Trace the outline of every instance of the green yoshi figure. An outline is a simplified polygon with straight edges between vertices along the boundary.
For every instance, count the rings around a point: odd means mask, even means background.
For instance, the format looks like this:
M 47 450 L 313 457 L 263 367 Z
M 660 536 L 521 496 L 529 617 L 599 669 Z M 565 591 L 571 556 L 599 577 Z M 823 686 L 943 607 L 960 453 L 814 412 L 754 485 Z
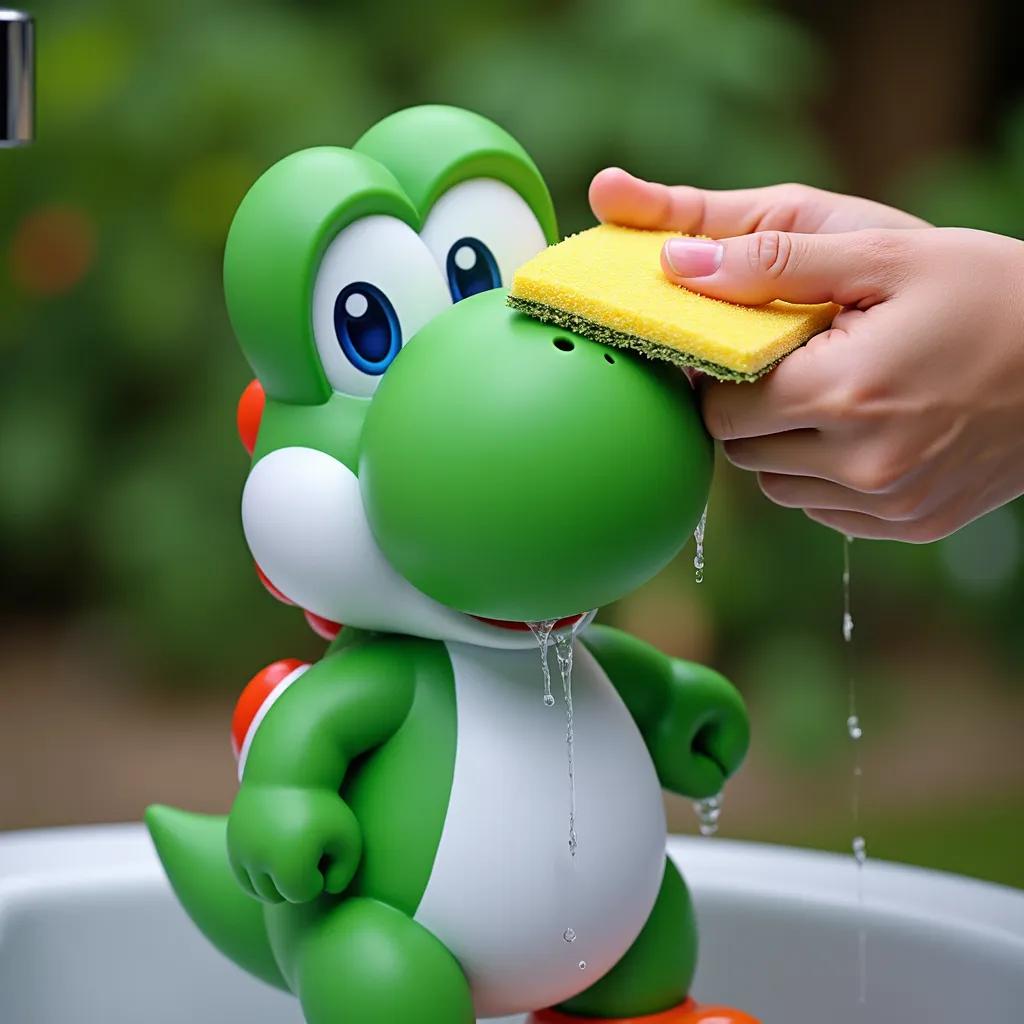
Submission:
M 248 972 L 297 995 L 308 1024 L 468 1024 L 477 1018 L 533 1012 L 535 1021 L 641 1020 L 656 1024 L 752 1024 L 741 1011 L 697 1005 L 689 994 L 698 951 L 688 887 L 667 855 L 661 787 L 697 800 L 715 795 L 746 754 L 749 727 L 738 692 L 715 671 L 668 657 L 618 630 L 591 623 L 595 610 L 646 582 L 682 549 L 706 504 L 714 458 L 687 381 L 678 371 L 539 323 L 506 307 L 506 288 L 516 267 L 559 237 L 549 193 L 533 161 L 511 136 L 480 116 L 446 106 L 402 110 L 375 125 L 352 148 L 316 147 L 282 159 L 255 183 L 237 210 L 225 249 L 225 289 L 232 325 L 257 379 L 243 397 L 239 422 L 254 458 L 241 501 L 245 535 L 262 579 L 278 597 L 299 606 L 331 642 L 318 663 L 277 662 L 254 678 L 240 700 L 233 724 L 241 787 L 226 819 L 153 806 L 146 821 L 180 903 L 214 945 Z M 563 669 L 572 656 L 574 818 L 570 829 L 565 708 L 542 696 L 541 648 L 529 625 L 549 630 Z

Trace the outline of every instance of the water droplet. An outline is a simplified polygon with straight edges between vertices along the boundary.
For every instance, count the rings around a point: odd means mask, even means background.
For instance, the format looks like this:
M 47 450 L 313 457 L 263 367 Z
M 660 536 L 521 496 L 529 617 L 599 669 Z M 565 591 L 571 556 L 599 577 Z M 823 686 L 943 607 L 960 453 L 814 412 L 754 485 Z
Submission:
M 587 964 L 585 960 L 580 960 L 578 966 L 581 971 L 586 969 Z
M 721 792 L 714 795 L 694 802 L 693 806 L 698 818 L 700 835 L 709 837 L 716 834 L 718 830 L 724 796 Z
M 556 620 L 545 620 L 531 621 L 527 624 L 537 640 L 540 652 L 543 684 L 543 704 L 547 707 L 554 707 L 555 700 L 551 692 L 551 677 L 547 654 L 551 641 L 551 636 Z
M 853 839 L 852 846 L 853 854 L 858 866 L 863 866 L 867 858 L 866 843 L 865 839 L 861 836 L 857 836 Z
M 843 537 L 843 567 L 842 578 L 843 600 L 842 634 L 846 649 L 849 706 L 846 725 L 849 738 L 855 742 L 862 738 L 863 731 L 856 708 L 856 685 L 851 644 L 854 626 L 851 610 L 851 584 L 850 551 L 854 539 L 848 535 Z M 862 923 L 858 930 L 858 1003 L 865 1004 L 867 1000 L 867 934 L 866 929 Z M 862 835 L 856 833 L 851 844 L 857 870 L 857 895 L 858 909 L 864 912 L 863 870 L 867 857 L 866 841 Z M 860 802 L 863 771 L 861 764 L 858 744 L 853 769 L 852 805 L 853 829 L 859 832 L 860 822 Z
M 704 578 L 704 540 L 707 516 L 707 506 L 706 506 L 694 531 L 695 547 L 695 553 L 693 561 L 695 573 L 695 582 L 698 584 L 702 583 Z
M 845 611 L 842 620 L 842 634 L 845 642 L 849 643 L 852 639 L 854 624 L 852 616 L 849 611 Z
M 566 943 L 570 943 L 574 942 L 577 936 L 573 928 L 570 927 L 565 930 L 563 934 L 563 938 Z

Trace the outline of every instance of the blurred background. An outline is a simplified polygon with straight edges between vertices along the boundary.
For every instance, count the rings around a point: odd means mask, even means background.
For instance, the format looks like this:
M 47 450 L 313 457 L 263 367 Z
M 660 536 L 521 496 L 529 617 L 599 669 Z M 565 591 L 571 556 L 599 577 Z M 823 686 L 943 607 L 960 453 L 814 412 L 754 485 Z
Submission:
M 227 325 L 220 283 L 221 249 L 234 208 L 256 175 L 301 146 L 350 143 L 381 116 L 409 104 L 436 100 L 471 107 L 501 122 L 532 152 L 553 190 L 565 233 L 591 224 L 584 196 L 591 173 L 610 162 L 651 178 L 719 187 L 802 181 L 891 201 L 933 221 L 1024 235 L 1024 94 L 1017 3 L 973 0 L 747 3 L 724 0 L 490 0 L 486 4 L 235 0 L 101 2 L 31 4 L 38 23 L 38 142 L 25 150 L 0 151 L 0 829 L 138 818 L 149 801 L 224 811 L 235 791 L 228 728 L 233 702 L 251 674 L 281 656 L 316 658 L 323 647 L 296 611 L 276 604 L 256 581 L 242 538 L 237 507 L 248 462 L 234 432 L 235 401 L 250 377 Z M 721 835 L 850 850 L 852 748 L 846 732 L 848 667 L 853 671 L 864 729 L 862 823 L 870 854 L 1024 886 L 1024 510 L 1018 502 L 927 548 L 858 541 L 852 547 L 852 666 L 842 643 L 841 537 L 764 501 L 751 480 L 720 460 L 708 518 L 705 582 L 695 584 L 691 550 L 640 592 L 602 614 L 674 654 L 713 664 L 736 681 L 751 705 L 755 741 L 747 767 L 727 789 Z M 695 832 L 695 816 L 686 801 L 669 799 L 673 828 Z

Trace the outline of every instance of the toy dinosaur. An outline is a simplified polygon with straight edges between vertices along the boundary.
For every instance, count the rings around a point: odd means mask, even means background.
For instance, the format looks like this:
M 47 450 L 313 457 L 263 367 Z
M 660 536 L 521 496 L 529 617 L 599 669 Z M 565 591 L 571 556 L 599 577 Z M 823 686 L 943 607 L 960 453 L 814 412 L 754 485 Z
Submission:
M 455 108 L 431 106 L 397 112 L 370 129 L 352 149 L 325 147 L 301 151 L 272 166 L 251 188 L 234 218 L 225 251 L 225 289 L 232 325 L 257 378 L 242 397 L 238 425 L 254 459 L 241 502 L 244 531 L 261 577 L 276 596 L 300 606 L 331 643 L 319 663 L 278 662 L 255 677 L 240 700 L 233 724 L 241 787 L 226 819 L 153 806 L 146 815 L 151 834 L 180 902 L 213 944 L 248 971 L 297 995 L 309 1024 L 462 1024 L 483 1017 L 534 1011 L 536 1021 L 640 1019 L 676 1024 L 751 1022 L 745 1014 L 689 999 L 698 942 L 688 890 L 666 853 L 661 786 L 695 799 L 715 795 L 746 754 L 749 732 L 742 701 L 728 681 L 705 667 L 672 659 L 616 629 L 591 624 L 593 610 L 630 592 L 671 561 L 688 539 L 706 502 L 714 455 L 686 379 L 675 370 L 540 323 L 506 307 L 506 287 L 516 267 L 558 236 L 544 179 L 520 145 L 490 121 Z M 562 661 L 574 655 L 575 835 L 567 840 L 566 719 L 542 700 L 540 655 L 530 622 L 548 622 Z

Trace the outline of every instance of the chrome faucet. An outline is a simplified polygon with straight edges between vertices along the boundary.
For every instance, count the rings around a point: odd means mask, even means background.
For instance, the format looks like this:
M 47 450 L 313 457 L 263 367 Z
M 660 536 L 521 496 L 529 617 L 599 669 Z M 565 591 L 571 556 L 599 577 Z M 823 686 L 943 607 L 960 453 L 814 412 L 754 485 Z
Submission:
M 0 149 L 30 144 L 34 137 L 34 21 L 30 15 L 17 10 L 0 9 Z

